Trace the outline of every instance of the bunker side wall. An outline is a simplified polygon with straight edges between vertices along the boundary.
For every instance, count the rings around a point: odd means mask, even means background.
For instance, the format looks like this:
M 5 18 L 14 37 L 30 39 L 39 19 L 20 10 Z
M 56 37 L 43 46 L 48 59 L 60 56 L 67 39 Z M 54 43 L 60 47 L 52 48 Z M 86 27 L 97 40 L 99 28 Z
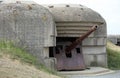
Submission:
M 39 62 L 45 64 L 45 60 L 43 59 L 47 58 L 49 53 L 47 49 L 48 49 L 49 46 L 54 46 L 56 45 L 55 40 L 56 39 L 55 34 L 55 26 L 53 18 L 50 12 L 45 8 L 41 6 L 36 4 L 32 5 L 28 4 L 21 4 L 23 3 L 18 4 L 14 3 L 10 4 L 5 3 L 7 4 L 1 4 L 0 7 L 0 40 L 11 41 L 13 41 L 14 42 L 16 46 L 23 48 L 28 52 L 37 57 L 38 61 Z
M 106 27 L 104 23 L 102 27 L 101 25 L 99 29 L 98 27 L 98 31 L 97 29 L 93 34 L 95 35 L 93 37 L 89 37 L 85 39 L 82 43 L 83 48 L 82 46 L 82 48 L 84 56 L 84 58 L 86 66 L 89 66 L 87 67 L 92 66 L 98 66 L 107 67 L 107 60 L 106 45 L 106 41 L 107 37 L 106 39 L 107 33 L 106 35 L 107 30 L 106 32 Z

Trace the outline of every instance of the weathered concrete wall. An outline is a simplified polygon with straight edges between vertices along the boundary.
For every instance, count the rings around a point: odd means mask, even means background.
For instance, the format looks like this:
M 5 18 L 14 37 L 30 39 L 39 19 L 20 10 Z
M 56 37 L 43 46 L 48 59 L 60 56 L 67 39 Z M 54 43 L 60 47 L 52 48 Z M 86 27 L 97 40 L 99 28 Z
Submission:
M 45 63 L 45 65 L 49 67 L 54 68 L 55 62 L 56 64 L 56 59 L 54 58 L 49 58 L 49 47 L 52 46 L 56 46 L 56 36 L 58 37 L 56 30 L 56 27 L 54 22 L 56 22 L 56 26 L 59 22 L 62 23 L 67 23 L 68 25 L 72 23 L 74 27 L 74 23 L 78 26 L 82 26 L 83 24 L 87 26 L 95 25 L 97 24 L 98 25 L 98 29 L 82 42 L 82 43 L 84 58 L 86 66 L 92 66 L 95 62 L 97 66 L 107 66 L 107 61 L 106 47 L 106 24 L 104 19 L 96 12 L 88 8 L 81 5 L 57 5 L 53 6 L 49 5 L 50 6 L 45 6 L 46 8 L 43 7 L 39 5 L 32 3 L 33 4 L 13 3 L 5 3 L 0 5 L 0 39 L 9 40 L 11 40 L 15 42 L 17 46 L 23 47 L 29 52 L 35 56 L 37 57 L 40 62 Z M 77 36 L 72 36 L 75 37 L 79 37 L 79 35 L 75 35 Z M 49 12 L 50 10 L 51 12 L 51 13 Z M 55 20 L 55 21 L 53 20 L 54 18 Z
M 103 23 L 104 21 L 101 16 L 101 15 L 91 9 L 86 7 L 82 5 L 66 5 L 62 4 L 64 5 L 60 4 L 61 5 L 55 4 L 57 5 L 42 5 L 49 9 L 54 16 L 55 17 L 55 21 L 58 22 L 68 22 L 69 21 L 76 22 L 74 21 L 79 22 L 77 21 L 81 22 L 79 21 L 84 22 L 96 22 Z
M 92 63 L 96 63 L 96 66 L 102 66 L 107 67 L 107 60 L 106 45 L 106 38 L 107 40 L 106 36 L 107 38 L 106 24 L 104 23 L 103 25 L 98 28 L 98 30 L 96 30 L 93 34 L 94 36 L 93 37 L 89 37 L 84 40 L 83 43 L 83 50 L 85 62 L 87 66 L 95 65 Z
M 5 3 L 14 3 L 18 2 L 25 3 L 36 3 L 32 0 L 2 0 L 4 4 Z
M 86 32 L 83 28 L 83 27 L 90 26 L 92 27 L 93 25 L 98 25 L 98 29 L 94 32 L 91 35 L 82 42 L 82 46 L 84 47 L 82 49 L 83 50 L 83 54 L 84 54 L 85 65 L 86 64 L 86 66 L 91 66 L 92 65 L 92 63 L 95 63 L 96 62 L 96 66 L 104 66 L 105 67 L 107 66 L 107 54 L 106 54 L 106 37 L 107 37 L 107 29 L 106 29 L 106 23 L 105 21 L 100 14 L 92 10 L 92 9 L 86 7 L 81 5 L 44 5 L 46 8 L 48 8 L 53 15 L 55 19 L 55 20 L 57 27 L 59 27 L 59 28 L 56 29 L 59 29 L 60 28 L 60 25 L 62 27 L 64 26 L 64 28 L 68 28 L 69 29 L 69 31 L 66 32 L 64 31 L 64 33 L 62 33 L 63 34 L 63 36 L 61 35 L 59 36 L 59 31 L 57 37 L 79 37 L 78 32 L 77 32 L 77 29 L 79 29 L 80 27 L 82 27 L 81 29 L 83 29 L 83 30 L 79 31 L 79 33 L 80 35 L 84 34 L 81 31 L 83 31 L 84 30 Z M 71 34 L 69 34 L 70 28 L 69 27 L 71 27 L 71 26 L 75 28 L 75 27 L 78 27 L 75 31 L 71 30 L 71 32 L 70 32 Z M 68 35 L 64 35 L 64 34 L 68 33 Z M 82 34 L 80 34 L 80 32 L 81 32 Z
M 45 8 L 41 6 L 36 4 L 32 4 L 14 3 L 8 3 L 10 4 L 5 3 L 0 5 L 0 39 L 9 40 L 11 40 L 15 42 L 17 46 L 23 47 L 24 48 L 29 52 L 38 58 L 39 62 L 45 63 L 44 62 L 43 58 L 44 59 L 49 56 L 49 55 L 44 53 L 49 51 L 47 50 L 49 46 L 54 46 L 56 45 L 55 38 L 56 40 L 55 33 L 55 26 L 53 18 L 50 12 Z
M 106 23 L 104 22 L 105 23 L 100 26 L 99 27 L 93 34 L 94 36 L 93 37 L 89 37 L 84 40 L 83 43 L 83 50 L 85 62 L 87 66 L 92 66 L 90 65 L 99 66 L 107 67 L 107 59 L 106 46 L 107 32 L 106 27 Z

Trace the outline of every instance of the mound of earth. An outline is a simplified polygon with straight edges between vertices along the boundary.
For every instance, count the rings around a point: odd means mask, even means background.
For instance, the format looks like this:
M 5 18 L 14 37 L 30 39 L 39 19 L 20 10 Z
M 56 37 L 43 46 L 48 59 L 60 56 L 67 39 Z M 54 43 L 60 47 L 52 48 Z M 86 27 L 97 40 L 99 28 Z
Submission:
M 113 42 L 107 41 L 107 48 L 109 48 L 115 51 L 120 52 L 120 46 L 117 46 L 112 43 Z
M 4 56 L 0 57 L 0 78 L 61 78 L 59 77 L 54 75 L 41 71 L 37 69 L 33 66 L 23 63 L 21 63 L 21 62 L 17 60 L 13 60 L 11 59 L 7 56 Z

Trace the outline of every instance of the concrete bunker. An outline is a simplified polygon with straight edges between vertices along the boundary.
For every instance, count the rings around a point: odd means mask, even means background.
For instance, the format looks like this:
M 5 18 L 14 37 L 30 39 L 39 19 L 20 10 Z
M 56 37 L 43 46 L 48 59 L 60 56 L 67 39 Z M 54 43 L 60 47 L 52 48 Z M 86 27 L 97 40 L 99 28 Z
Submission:
M 56 41 L 55 32 L 55 26 L 53 18 L 50 12 L 45 8 L 37 4 L 27 3 L 4 3 L 0 4 L 0 40 L 4 40 L 9 41 L 7 40 L 14 42 L 16 46 L 22 47 L 23 48 L 32 54 L 37 57 L 39 62 L 45 64 L 45 60 L 43 60 L 47 57 L 48 51 L 50 46 L 55 46 Z
M 52 14 L 55 20 L 56 28 L 57 30 L 56 45 L 55 47 L 51 47 L 49 52 L 50 56 L 50 57 L 55 57 L 57 61 L 56 64 L 56 66 L 57 70 L 80 70 L 90 66 L 101 66 L 105 67 L 107 66 L 107 62 L 106 45 L 106 25 L 105 21 L 101 16 L 101 15 L 87 7 L 80 5 L 44 5 Z M 94 25 L 98 26 L 97 30 L 93 31 L 94 32 L 88 34 L 91 30 L 92 26 L 94 26 Z M 74 45 L 75 40 L 77 43 L 76 38 L 77 39 L 81 40 L 81 42 L 78 42 L 79 44 L 75 46 L 70 47 L 72 43 Z M 66 51 L 67 47 L 69 47 L 70 51 L 68 55 Z M 80 36 L 85 38 L 83 40 L 79 39 Z M 85 36 L 86 34 L 88 35 L 86 36 Z M 53 55 L 54 53 L 54 56 Z
M 15 41 L 16 46 L 25 47 L 26 50 L 38 58 L 38 61 L 43 64 L 50 68 L 60 70 L 80 70 L 90 66 L 101 66 L 105 67 L 107 66 L 107 62 L 106 45 L 106 24 L 104 19 L 96 12 L 92 10 L 91 9 L 81 5 L 45 5 L 41 6 L 37 4 L 27 3 L 28 4 L 22 3 L 5 3 L 0 5 L 0 39 Z M 70 49 L 69 51 L 69 47 L 75 40 L 75 46 Z M 79 39 L 80 36 L 82 36 L 81 42 L 76 42 L 76 39 Z M 97 25 L 97 31 L 96 29 L 95 25 L 96 27 Z

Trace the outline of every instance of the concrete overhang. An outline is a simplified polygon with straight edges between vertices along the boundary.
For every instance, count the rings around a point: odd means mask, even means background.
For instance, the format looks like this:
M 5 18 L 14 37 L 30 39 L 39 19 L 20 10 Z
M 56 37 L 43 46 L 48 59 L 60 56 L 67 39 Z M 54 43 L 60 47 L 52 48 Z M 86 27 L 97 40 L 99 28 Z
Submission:
M 54 5 L 42 5 L 49 9 L 51 13 L 52 13 L 54 17 L 56 22 L 69 22 L 67 21 L 76 22 L 91 22 L 100 23 L 104 23 L 105 21 L 100 14 L 93 10 L 87 7 L 82 5 L 72 4 L 68 5 L 64 4 L 58 4 Z

